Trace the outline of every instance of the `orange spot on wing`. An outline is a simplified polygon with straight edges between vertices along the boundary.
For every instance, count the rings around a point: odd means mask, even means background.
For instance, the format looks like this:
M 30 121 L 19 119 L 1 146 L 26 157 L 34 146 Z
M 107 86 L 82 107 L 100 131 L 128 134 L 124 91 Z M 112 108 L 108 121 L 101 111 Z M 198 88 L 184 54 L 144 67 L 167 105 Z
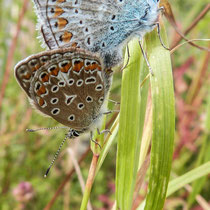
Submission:
M 92 71 L 96 69 L 99 69 L 97 70 L 101 71 L 101 66 L 96 63 L 92 63 L 94 64 L 91 64 L 85 67 L 85 69 L 86 71 L 91 70 Z
M 57 76 L 59 72 L 59 68 L 57 68 L 59 67 L 55 68 L 52 70 L 50 70 L 50 75 Z
M 32 70 L 32 72 L 36 71 L 42 66 L 40 64 L 36 64 L 31 70 Z
M 72 65 L 70 64 L 72 63 L 69 63 L 65 65 L 66 66 L 61 67 L 60 71 L 61 69 L 61 72 L 66 73 L 68 72 Z
M 42 80 L 42 82 L 48 82 L 49 80 L 49 76 L 50 75 L 46 74 L 41 78 Z
M 68 23 L 68 21 L 64 18 L 58 18 L 58 22 L 57 20 L 59 29 L 63 29 Z
M 27 74 L 22 76 L 22 79 L 29 80 L 30 80 L 31 76 L 30 72 L 29 74 L 28 72 Z
M 61 16 L 59 15 L 63 14 L 64 10 L 63 12 L 63 9 L 57 6 L 56 7 L 54 13 L 54 17 Z
M 38 89 L 37 94 L 37 95 L 41 95 L 46 93 L 46 89 L 43 85 Z
M 40 106 L 43 106 L 45 102 L 43 98 L 40 98 L 38 103 L 39 103 Z
M 75 48 L 76 48 L 78 44 L 77 42 L 74 42 L 70 45 Z
M 76 62 L 75 62 L 73 66 L 73 71 L 79 72 L 84 65 L 84 62 L 80 61 Z
M 65 31 L 63 35 L 60 36 L 60 41 L 67 43 L 70 42 L 71 39 L 73 35 L 71 32 Z
M 66 2 L 66 0 L 57 0 L 57 3 L 62 3 Z
M 99 69 L 97 70 L 101 71 L 101 66 L 96 63 L 94 64 L 92 64 L 93 69 Z

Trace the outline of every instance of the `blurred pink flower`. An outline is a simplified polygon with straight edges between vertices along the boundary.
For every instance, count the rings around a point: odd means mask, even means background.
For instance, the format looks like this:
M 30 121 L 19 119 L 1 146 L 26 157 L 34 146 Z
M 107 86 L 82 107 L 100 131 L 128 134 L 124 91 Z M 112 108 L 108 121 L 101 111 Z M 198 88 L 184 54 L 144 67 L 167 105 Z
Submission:
M 16 200 L 20 202 L 22 202 L 26 203 L 31 200 L 34 196 L 34 190 L 32 186 L 29 182 L 20 182 L 18 186 L 13 189 L 13 195 L 15 199 Z

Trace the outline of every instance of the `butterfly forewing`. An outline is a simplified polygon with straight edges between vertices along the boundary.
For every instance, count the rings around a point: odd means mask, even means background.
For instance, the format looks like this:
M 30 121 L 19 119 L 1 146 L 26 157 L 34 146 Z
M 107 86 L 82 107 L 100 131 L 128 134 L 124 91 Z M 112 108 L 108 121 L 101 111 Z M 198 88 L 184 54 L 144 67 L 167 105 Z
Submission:
M 45 1 L 37 0 L 33 0 L 37 9 L 37 13 L 39 17 L 41 25 L 41 32 L 45 42 L 50 49 L 69 46 L 78 47 L 94 52 L 99 52 L 103 60 L 103 63 L 106 68 L 112 67 L 118 64 L 122 61 L 122 48 L 126 42 L 130 40 L 134 36 L 143 37 L 145 33 L 152 30 L 158 20 L 158 2 L 154 0 L 103 0 L 99 1 L 95 0 L 44 0 Z

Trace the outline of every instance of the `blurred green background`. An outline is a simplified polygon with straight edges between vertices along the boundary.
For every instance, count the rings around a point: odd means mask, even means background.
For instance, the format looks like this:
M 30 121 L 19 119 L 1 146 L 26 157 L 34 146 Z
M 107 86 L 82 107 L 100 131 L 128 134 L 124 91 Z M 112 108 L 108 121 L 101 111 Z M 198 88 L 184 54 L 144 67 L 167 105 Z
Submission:
M 32 54 L 43 51 L 37 38 L 36 24 L 37 20 L 31 1 L 3 0 L 0 4 L 0 120 L 0 209 L 43 209 L 52 198 L 59 185 L 73 167 L 68 147 L 73 149 L 75 156 L 79 159 L 89 146 L 89 136 L 84 136 L 67 142 L 61 152 L 47 179 L 42 178 L 66 133 L 63 129 L 43 131 L 32 133 L 25 132 L 26 128 L 33 128 L 51 127 L 60 125 L 52 119 L 44 117 L 37 113 L 30 105 L 26 96 L 15 80 L 13 69 L 17 62 Z M 210 96 L 209 88 L 210 84 L 209 53 L 185 44 L 176 50 L 172 55 L 173 68 L 176 102 L 176 131 L 174 151 L 174 158 L 172 168 L 172 177 L 179 176 L 194 168 L 203 162 L 210 160 L 210 146 L 209 137 L 205 125 L 208 107 L 207 100 Z M 91 196 L 91 202 L 95 209 L 111 209 L 114 199 L 116 144 L 111 149 L 99 173 L 96 178 Z M 194 0 L 188 1 L 178 0 L 174 1 L 170 1 L 179 28 L 183 31 L 191 24 L 208 3 L 207 0 L 198 1 Z M 65 185 L 64 189 L 51 209 L 79 209 L 82 193 L 77 175 L 74 173 L 70 181 Z M 193 199 L 189 202 L 190 194 L 188 190 L 182 189 L 170 196 L 165 203 L 165 209 L 187 209 L 187 204 L 192 203 L 191 209 L 198 210 L 203 209 L 201 203 Z M 198 38 L 209 38 L 209 28 L 210 14 L 206 14 L 199 22 L 187 37 L 191 39 Z M 116 101 L 120 101 L 120 94 L 121 72 L 115 71 L 110 98 Z M 200 186 L 199 194 L 206 203 L 210 201 L 210 181 L 205 178 Z M 86 179 L 92 155 L 90 151 L 80 165 L 84 179 Z M 164 17 L 170 45 L 173 45 L 178 35 Z M 201 41 L 196 44 L 208 47 L 208 42 Z M 24 4 L 27 4 L 27 11 L 20 15 Z M 143 189 L 146 189 L 147 180 L 145 180 Z M 109 103 L 109 108 L 113 109 L 113 104 Z M 113 119 L 110 115 L 107 120 Z M 20 23 L 20 29 L 16 28 Z

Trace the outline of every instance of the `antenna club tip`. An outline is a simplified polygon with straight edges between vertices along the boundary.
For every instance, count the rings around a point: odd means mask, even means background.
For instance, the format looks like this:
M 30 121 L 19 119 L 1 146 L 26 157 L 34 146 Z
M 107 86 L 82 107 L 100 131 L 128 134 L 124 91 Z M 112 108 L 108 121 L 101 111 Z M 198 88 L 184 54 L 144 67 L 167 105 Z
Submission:
M 46 178 L 50 170 L 50 167 L 49 167 L 46 172 L 44 176 L 44 178 Z

